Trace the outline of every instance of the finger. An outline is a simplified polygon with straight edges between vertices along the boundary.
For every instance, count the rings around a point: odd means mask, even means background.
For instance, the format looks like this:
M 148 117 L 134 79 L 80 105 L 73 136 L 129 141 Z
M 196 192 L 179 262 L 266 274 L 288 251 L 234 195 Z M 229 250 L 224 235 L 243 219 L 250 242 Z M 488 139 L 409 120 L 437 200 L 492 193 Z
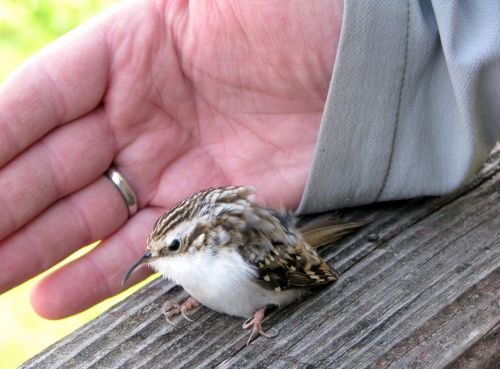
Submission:
M 52 132 L 0 170 L 0 208 L 4 211 L 0 220 L 0 241 L 22 226 L 56 200 L 77 190 L 92 182 L 104 172 L 113 160 L 115 150 L 114 144 L 108 131 L 104 113 L 100 108 L 92 113 Z
M 83 246 L 104 238 L 116 230 L 127 220 L 128 210 L 121 195 L 107 178 L 102 177 L 80 191 L 59 201 L 37 218 L 0 244 L 0 294 L 51 267 Z
M 74 30 L 43 49 L 20 67 L 0 88 L 0 159 L 0 167 L 17 155 L 34 142 L 58 125 L 71 121 L 93 110 L 100 102 L 105 91 L 108 76 L 109 62 L 105 38 L 106 30 L 101 20 L 96 20 Z
M 104 299 L 119 293 L 122 289 L 121 282 L 125 273 L 130 266 L 145 250 L 147 236 L 157 218 L 162 214 L 163 210 L 156 208 L 147 208 L 139 212 L 124 225 L 121 229 L 90 252 L 82 257 L 62 267 L 40 281 L 34 288 L 31 295 L 31 301 L 34 308 L 39 315 L 49 319 L 59 319 L 83 311 Z M 130 286 L 134 282 L 142 279 L 150 273 L 148 267 L 142 267 L 132 273 Z

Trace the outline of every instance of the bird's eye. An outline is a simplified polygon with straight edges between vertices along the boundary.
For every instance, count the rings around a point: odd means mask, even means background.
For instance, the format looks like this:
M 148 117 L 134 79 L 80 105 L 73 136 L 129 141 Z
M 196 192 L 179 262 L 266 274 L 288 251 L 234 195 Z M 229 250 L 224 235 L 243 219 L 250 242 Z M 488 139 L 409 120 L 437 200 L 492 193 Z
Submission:
M 174 239 L 174 241 L 173 239 L 170 245 L 169 248 L 170 251 L 177 251 L 180 247 L 180 240 L 178 239 Z

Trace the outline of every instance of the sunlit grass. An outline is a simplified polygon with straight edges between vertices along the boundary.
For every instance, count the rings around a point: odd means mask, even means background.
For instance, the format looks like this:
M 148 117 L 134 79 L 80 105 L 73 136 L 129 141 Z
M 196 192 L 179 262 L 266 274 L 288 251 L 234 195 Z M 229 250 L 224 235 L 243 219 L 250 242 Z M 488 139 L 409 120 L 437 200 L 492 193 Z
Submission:
M 61 34 L 71 29 L 103 8 L 117 1 L 113 0 L 83 0 L 79 1 L 59 0 L 1 0 L 0 5 L 0 83 L 18 65 L 35 51 L 42 47 Z M 138 287 L 131 289 L 125 293 L 104 302 L 82 313 L 69 318 L 57 321 L 51 321 L 43 319 L 37 316 L 32 309 L 29 300 L 29 293 L 32 286 L 42 277 L 40 276 L 0 296 L 0 369 L 14 368 L 48 346 L 98 315 L 137 289 Z M 71 257 L 73 259 L 88 251 L 88 246 Z

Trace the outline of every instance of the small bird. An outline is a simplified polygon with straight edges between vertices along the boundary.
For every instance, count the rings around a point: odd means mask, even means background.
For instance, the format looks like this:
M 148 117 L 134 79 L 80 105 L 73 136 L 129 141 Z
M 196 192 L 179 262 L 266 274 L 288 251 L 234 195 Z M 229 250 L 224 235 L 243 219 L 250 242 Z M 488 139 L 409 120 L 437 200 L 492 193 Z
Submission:
M 298 226 L 298 218 L 289 211 L 262 207 L 254 201 L 253 187 L 247 186 L 229 186 L 204 190 L 196 193 L 176 205 L 159 218 L 147 240 L 146 252 L 128 270 L 123 279 L 124 285 L 134 269 L 145 262 L 165 277 L 182 286 L 191 296 L 182 305 L 165 303 L 162 310 L 168 322 L 172 324 L 171 318 L 179 313 L 190 321 L 187 311 L 201 304 L 221 313 L 248 318 L 243 325 L 244 329 L 253 328 L 247 344 L 258 334 L 267 337 L 275 336 L 261 329 L 266 309 L 271 306 L 283 307 L 298 299 L 313 288 L 336 281 L 339 274 L 320 258 L 315 249 L 333 242 L 363 225 L 363 222 L 334 223 L 331 218 L 321 217 L 303 226 Z

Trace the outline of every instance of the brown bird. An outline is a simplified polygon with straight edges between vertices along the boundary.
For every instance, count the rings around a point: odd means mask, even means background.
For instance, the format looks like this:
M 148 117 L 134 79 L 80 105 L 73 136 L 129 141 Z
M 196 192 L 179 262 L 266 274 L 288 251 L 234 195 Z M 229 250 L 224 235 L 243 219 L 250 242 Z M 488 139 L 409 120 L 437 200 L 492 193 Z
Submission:
M 192 296 L 181 305 L 165 303 L 163 311 L 168 322 L 175 315 L 180 313 L 189 320 L 186 312 L 200 303 L 218 312 L 248 318 L 243 325 L 244 329 L 253 327 L 248 343 L 257 333 L 267 337 L 274 336 L 262 330 L 262 323 L 266 308 L 270 306 L 283 307 L 298 299 L 313 288 L 336 281 L 339 274 L 321 259 L 315 248 L 331 243 L 366 223 L 338 223 L 327 217 L 320 218 L 301 227 L 297 226 L 298 218 L 289 211 L 264 208 L 254 202 L 251 187 L 228 186 L 200 191 L 174 206 L 157 221 L 147 241 L 146 253 L 129 269 L 124 278 L 123 284 L 135 268 L 145 262 L 169 279 L 182 286 Z

